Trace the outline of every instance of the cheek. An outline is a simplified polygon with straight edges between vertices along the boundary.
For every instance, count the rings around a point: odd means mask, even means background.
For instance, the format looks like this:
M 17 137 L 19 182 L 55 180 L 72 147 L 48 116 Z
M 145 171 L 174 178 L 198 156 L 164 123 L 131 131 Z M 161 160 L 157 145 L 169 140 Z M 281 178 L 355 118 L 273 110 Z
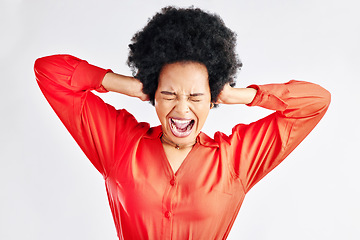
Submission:
M 210 108 L 207 108 L 207 105 L 203 105 L 201 106 L 200 106 L 196 108 L 194 108 L 194 112 L 196 115 L 200 124 L 203 125 L 206 120 L 209 113 Z
M 167 116 L 169 112 L 169 108 L 170 109 L 172 108 L 166 105 L 168 104 L 164 104 L 164 103 L 160 101 L 161 102 L 155 102 L 155 109 L 157 114 L 160 121 L 160 122 L 164 123 L 165 120 L 166 122 L 166 116 Z

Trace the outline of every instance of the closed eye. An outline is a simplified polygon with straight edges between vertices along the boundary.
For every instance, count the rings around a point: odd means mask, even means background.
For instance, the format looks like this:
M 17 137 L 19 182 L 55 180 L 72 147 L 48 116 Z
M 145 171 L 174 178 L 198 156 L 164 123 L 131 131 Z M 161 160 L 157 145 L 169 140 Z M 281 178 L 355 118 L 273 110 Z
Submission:
M 177 96 L 175 92 L 166 91 L 162 91 L 160 92 L 162 95 L 164 100 L 170 101 L 172 100 L 176 100 L 177 98 Z M 198 102 L 202 101 L 202 96 L 205 94 L 201 93 L 194 93 L 189 95 L 188 100 L 194 102 Z
M 189 99 L 193 102 L 199 102 L 203 99 L 200 97 L 205 95 L 203 93 L 193 93 L 192 95 L 191 93 Z
M 169 100 L 167 101 L 174 100 L 175 100 L 176 94 L 173 92 L 165 91 L 161 91 L 161 93 L 163 97 L 164 100 Z

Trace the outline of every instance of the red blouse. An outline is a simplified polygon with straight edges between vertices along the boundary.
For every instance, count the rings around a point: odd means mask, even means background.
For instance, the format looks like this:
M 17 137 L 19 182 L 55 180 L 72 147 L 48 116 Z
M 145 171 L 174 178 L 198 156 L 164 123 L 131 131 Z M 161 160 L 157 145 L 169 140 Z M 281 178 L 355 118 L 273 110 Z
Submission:
M 109 70 L 105 70 L 69 55 L 56 55 L 38 59 L 35 64 L 36 77 L 41 90 L 52 107 L 63 123 L 95 167 L 104 177 L 109 201 L 119 239 L 226 239 L 246 194 L 253 186 L 275 167 L 304 139 L 320 120 L 325 113 L 330 102 L 330 93 L 316 84 L 294 80 L 284 84 L 255 85 L 251 86 L 257 89 L 257 94 L 250 106 L 259 106 L 277 111 L 268 116 L 248 125 L 239 124 L 234 127 L 230 136 L 217 132 L 213 139 L 201 132 L 197 138 L 197 142 L 176 173 L 173 172 L 164 152 L 160 138 L 162 133 L 161 126 L 150 128 L 149 123 L 138 123 L 134 117 L 124 109 L 118 110 L 102 101 L 99 97 L 93 94 L 91 90 L 106 92 L 101 83 L 104 76 Z

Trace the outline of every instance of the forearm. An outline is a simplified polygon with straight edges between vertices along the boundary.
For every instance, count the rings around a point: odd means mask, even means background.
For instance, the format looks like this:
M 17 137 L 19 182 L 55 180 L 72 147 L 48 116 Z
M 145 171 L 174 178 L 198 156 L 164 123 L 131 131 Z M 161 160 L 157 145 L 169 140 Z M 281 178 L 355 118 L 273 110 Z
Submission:
M 223 90 L 219 95 L 217 103 L 228 104 L 248 104 L 252 102 L 256 95 L 257 91 L 256 89 L 252 88 L 234 88 L 229 85 L 225 85 Z
M 256 89 L 252 88 L 234 88 L 234 93 L 232 99 L 233 97 L 234 104 L 247 104 L 251 103 L 256 95 L 257 91 Z
M 131 77 L 126 76 L 114 73 L 107 73 L 104 77 L 102 81 L 102 85 L 106 90 L 115 92 L 123 94 L 132 96 L 134 94 L 133 92 L 135 88 L 139 83 L 136 81 Z
M 104 77 L 102 81 L 102 85 L 106 90 L 115 92 L 127 95 L 128 96 L 141 98 L 139 99 L 143 100 L 147 100 L 147 96 L 142 92 L 143 85 L 140 81 L 132 77 L 122 75 L 114 73 L 108 72 Z
M 279 111 L 287 117 L 304 118 L 316 116 L 322 112 L 324 113 L 328 107 L 330 102 L 330 93 L 319 85 L 307 82 L 293 80 L 283 84 L 253 85 L 249 87 L 257 88 L 258 92 L 253 101 L 249 106 L 258 106 L 273 110 Z

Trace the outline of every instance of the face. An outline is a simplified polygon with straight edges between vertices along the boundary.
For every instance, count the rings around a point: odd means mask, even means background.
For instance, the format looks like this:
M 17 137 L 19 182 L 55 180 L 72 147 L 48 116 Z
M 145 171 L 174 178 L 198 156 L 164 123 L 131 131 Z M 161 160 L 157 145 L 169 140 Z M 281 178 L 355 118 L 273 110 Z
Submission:
M 193 143 L 203 126 L 209 113 L 211 97 L 208 79 L 208 74 L 206 66 L 202 64 L 194 62 L 178 62 L 165 65 L 160 72 L 158 86 L 155 96 L 155 107 L 157 114 L 162 126 L 163 135 L 168 139 L 177 144 L 182 145 Z

